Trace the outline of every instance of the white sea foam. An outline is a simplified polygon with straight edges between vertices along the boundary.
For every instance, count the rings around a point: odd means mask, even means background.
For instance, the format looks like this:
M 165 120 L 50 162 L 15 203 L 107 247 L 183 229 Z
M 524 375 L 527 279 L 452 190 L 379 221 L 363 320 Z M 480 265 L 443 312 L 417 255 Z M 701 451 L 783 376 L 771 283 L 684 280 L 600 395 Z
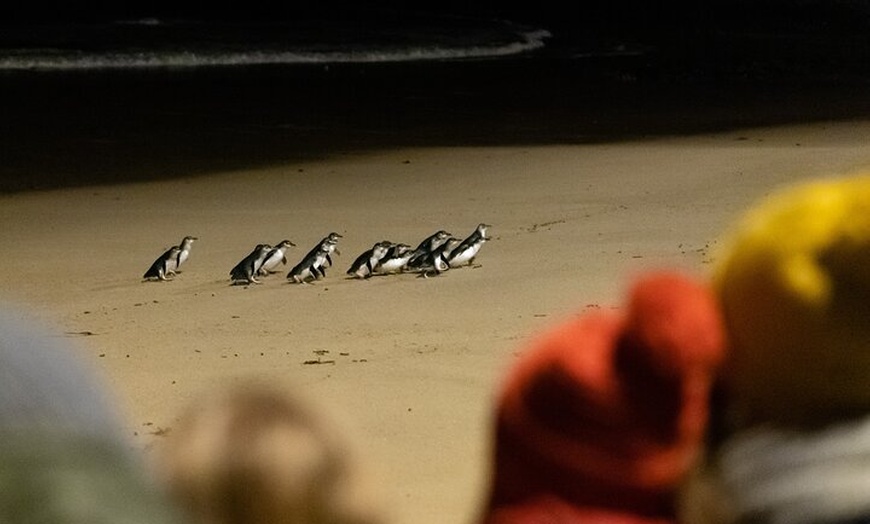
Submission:
M 0 71 L 33 70 L 78 70 L 215 67 L 283 64 L 288 65 L 321 64 L 411 62 L 418 61 L 443 61 L 496 58 L 522 54 L 542 48 L 551 34 L 543 29 L 513 31 L 509 39 L 503 34 L 497 39 L 482 38 L 480 42 L 469 44 L 467 38 L 455 43 L 449 38 L 443 38 L 434 43 L 379 44 L 375 42 L 342 44 L 334 46 L 314 46 L 309 43 L 262 45 L 256 47 L 236 44 L 215 46 L 206 46 L 196 43 L 186 47 L 177 45 L 167 49 L 150 49 L 139 46 L 123 49 L 99 51 L 85 51 L 73 49 L 0 49 Z M 162 26 L 161 21 L 151 19 L 127 24 L 142 26 Z

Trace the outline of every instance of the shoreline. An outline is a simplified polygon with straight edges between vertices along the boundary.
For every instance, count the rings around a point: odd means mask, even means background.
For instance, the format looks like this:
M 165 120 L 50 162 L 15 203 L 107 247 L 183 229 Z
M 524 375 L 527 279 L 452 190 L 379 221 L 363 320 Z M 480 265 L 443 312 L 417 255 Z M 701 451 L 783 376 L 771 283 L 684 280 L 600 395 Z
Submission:
M 870 116 L 870 100 L 863 77 L 849 76 L 839 79 L 784 77 L 767 81 L 672 78 L 634 58 L 595 63 L 542 56 L 489 61 L 287 67 L 215 68 L 211 69 L 0 74 L 0 108 L 7 120 L 0 130 L 0 193 L 102 184 L 162 180 L 240 169 L 259 168 L 398 148 L 561 145 L 623 143 L 652 137 L 689 136 L 754 127 L 857 120 Z

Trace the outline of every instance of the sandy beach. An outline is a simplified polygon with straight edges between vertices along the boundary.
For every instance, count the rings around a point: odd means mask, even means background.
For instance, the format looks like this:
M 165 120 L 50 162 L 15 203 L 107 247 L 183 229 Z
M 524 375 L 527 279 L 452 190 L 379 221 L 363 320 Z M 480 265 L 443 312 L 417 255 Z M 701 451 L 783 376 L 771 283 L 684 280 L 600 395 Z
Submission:
M 373 466 L 397 524 L 470 523 L 485 492 L 493 395 L 502 374 L 537 331 L 586 309 L 617 307 L 627 280 L 640 272 L 667 267 L 705 276 L 724 230 L 747 205 L 781 184 L 809 177 L 837 175 L 870 168 L 870 121 L 819 121 L 800 125 L 742 128 L 713 133 L 572 145 L 498 145 L 410 147 L 339 152 L 323 157 L 161 179 L 0 194 L 0 288 L 4 297 L 48 319 L 103 371 L 126 409 L 132 445 L 150 452 L 172 428 L 179 410 L 204 391 L 254 377 L 299 390 L 348 423 L 362 456 Z M 383 238 L 414 245 L 440 228 L 464 237 L 480 222 L 490 223 L 492 240 L 483 246 L 475 265 L 426 279 L 410 274 L 376 277 L 365 281 L 346 278 L 345 271 L 356 256 Z M 278 272 L 258 285 L 230 286 L 228 271 L 258 243 L 295 242 L 288 255 L 290 266 L 331 230 L 342 234 L 335 266 L 316 285 L 292 285 Z M 151 261 L 186 234 L 199 237 L 181 274 L 171 282 L 141 282 Z

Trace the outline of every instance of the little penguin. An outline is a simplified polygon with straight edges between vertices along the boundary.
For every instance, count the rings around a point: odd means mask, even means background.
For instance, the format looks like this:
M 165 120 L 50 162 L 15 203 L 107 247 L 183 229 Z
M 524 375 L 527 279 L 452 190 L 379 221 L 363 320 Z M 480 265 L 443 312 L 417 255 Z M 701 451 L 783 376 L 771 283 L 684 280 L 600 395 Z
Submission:
M 340 253 L 337 248 L 338 239 L 343 237 L 339 234 L 335 232 L 331 232 L 328 236 L 321 240 L 321 246 L 325 244 L 328 249 L 326 257 L 326 263 L 321 267 L 331 267 L 333 263 L 331 256 L 332 252 L 340 256 Z
M 154 261 L 150 268 L 143 274 L 143 279 L 165 281 L 170 279 L 169 277 L 174 276 L 178 261 L 178 256 L 181 250 L 180 246 L 173 246 L 166 251 Z
M 353 263 L 346 273 L 354 277 L 363 279 L 371 277 L 375 268 L 381 259 L 385 256 L 392 245 L 392 242 L 384 240 L 375 244 L 372 248 L 361 254 Z
M 450 269 L 448 258 L 451 251 L 458 247 L 461 242 L 458 238 L 450 236 L 445 241 L 426 256 L 418 269 L 422 274 L 422 276 L 427 278 L 431 275 L 437 275 Z
M 144 279 L 149 280 L 157 279 L 163 281 L 168 280 L 168 277 L 173 276 L 180 272 L 179 267 L 188 258 L 193 241 L 198 237 L 185 236 L 179 245 L 171 248 L 166 251 L 157 259 L 143 276 Z
M 332 266 L 333 262 L 331 256 L 332 252 L 341 255 L 337 248 L 338 239 L 343 236 L 335 232 L 331 232 L 327 237 L 325 237 L 303 257 L 302 261 L 311 260 L 318 255 L 319 251 L 324 250 L 326 251 L 324 260 L 315 267 L 321 276 L 317 278 L 325 277 L 325 268 Z
M 287 261 L 286 256 L 286 252 L 289 247 L 295 247 L 295 244 L 290 241 L 285 239 L 271 249 L 266 255 L 260 268 L 259 273 L 261 275 L 267 275 L 276 272 L 279 265 L 286 265 Z
M 424 264 L 428 256 L 436 249 L 451 237 L 451 233 L 444 230 L 439 230 L 422 241 L 413 252 L 407 264 L 409 268 L 418 269 Z
M 472 233 L 450 252 L 447 258 L 447 262 L 451 268 L 455 268 L 465 265 L 471 265 L 478 253 L 484 243 L 491 239 L 485 235 L 488 228 L 493 226 L 481 222 Z
M 195 240 L 198 240 L 198 238 L 193 236 L 185 236 L 179 245 L 180 250 L 177 256 L 177 260 L 175 272 L 180 272 L 179 268 L 189 257 L 192 245 Z
M 405 270 L 408 262 L 413 254 L 413 250 L 410 245 L 400 243 L 391 245 L 386 254 L 382 257 L 374 268 L 374 273 L 379 274 L 384 274 L 399 273 Z
M 253 251 L 235 266 L 230 272 L 231 279 L 233 284 L 249 283 L 261 283 L 256 278 L 259 271 L 266 256 L 272 248 L 267 244 L 258 244 Z
M 334 248 L 334 243 L 325 240 L 311 251 L 295 266 L 288 273 L 286 278 L 294 283 L 307 283 L 315 281 L 325 276 L 325 271 L 323 267 L 327 262 L 330 250 Z

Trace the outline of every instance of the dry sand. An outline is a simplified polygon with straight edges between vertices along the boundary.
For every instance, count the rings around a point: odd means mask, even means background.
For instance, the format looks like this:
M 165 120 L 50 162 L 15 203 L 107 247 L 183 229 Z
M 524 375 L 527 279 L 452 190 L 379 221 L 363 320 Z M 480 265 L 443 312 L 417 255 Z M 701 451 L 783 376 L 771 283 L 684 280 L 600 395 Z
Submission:
M 521 147 L 425 148 L 338 155 L 324 160 L 170 180 L 0 195 L 1 294 L 57 323 L 105 373 L 129 413 L 128 430 L 137 448 L 151 450 L 173 426 L 180 408 L 201 392 L 252 377 L 274 381 L 307 394 L 349 422 L 361 453 L 374 466 L 398 524 L 436 524 L 470 522 L 485 493 L 493 396 L 500 376 L 535 333 L 562 318 L 590 308 L 617 307 L 627 280 L 639 272 L 664 267 L 705 275 L 724 229 L 747 205 L 782 183 L 809 177 L 842 174 L 870 167 L 870 122 L 849 122 L 741 130 L 712 135 L 595 145 Z M 494 225 L 474 267 L 455 270 L 427 280 L 409 274 L 350 281 L 343 273 L 356 256 L 382 238 L 413 244 L 440 228 L 465 237 L 481 221 Z M 317 285 L 289 285 L 281 273 L 250 286 L 230 286 L 227 271 L 258 243 L 291 239 L 298 247 L 288 252 L 291 265 L 330 230 L 344 234 L 334 269 Z M 183 272 L 172 282 L 141 282 L 141 276 L 158 254 L 187 234 L 199 236 Z

